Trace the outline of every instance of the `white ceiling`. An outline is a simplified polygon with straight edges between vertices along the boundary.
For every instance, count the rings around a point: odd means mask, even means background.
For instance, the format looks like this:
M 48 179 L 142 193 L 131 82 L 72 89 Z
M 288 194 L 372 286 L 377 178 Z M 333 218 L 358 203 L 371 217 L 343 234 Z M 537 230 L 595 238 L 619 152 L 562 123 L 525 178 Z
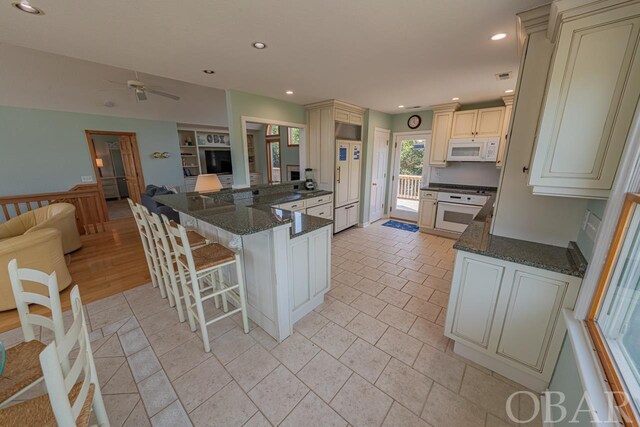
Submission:
M 8 0 L 0 5 L 0 41 L 202 85 L 224 89 L 231 88 L 301 103 L 335 98 L 385 112 L 398 113 L 398 104 L 426 106 L 449 101 L 456 95 L 463 102 L 475 102 L 498 98 L 515 85 L 515 80 L 497 82 L 493 74 L 506 71 L 517 72 L 518 62 L 515 32 L 515 13 L 548 2 L 544 0 L 218 0 L 171 0 L 32 0 L 32 4 L 44 10 L 45 16 L 32 16 L 12 8 Z M 489 36 L 503 31 L 509 35 L 503 41 L 491 42 Z M 256 40 L 269 44 L 267 49 L 259 51 L 250 46 Z M 216 75 L 205 75 L 202 69 L 215 69 Z M 293 96 L 283 94 L 288 88 L 295 92 Z

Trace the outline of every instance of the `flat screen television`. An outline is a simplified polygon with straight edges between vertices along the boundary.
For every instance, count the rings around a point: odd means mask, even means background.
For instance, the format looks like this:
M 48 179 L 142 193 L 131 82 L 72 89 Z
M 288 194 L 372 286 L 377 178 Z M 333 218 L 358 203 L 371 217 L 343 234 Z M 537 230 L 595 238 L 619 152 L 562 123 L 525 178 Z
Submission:
M 231 154 L 230 150 L 205 150 L 206 173 L 213 174 L 221 174 L 232 173 L 232 169 Z

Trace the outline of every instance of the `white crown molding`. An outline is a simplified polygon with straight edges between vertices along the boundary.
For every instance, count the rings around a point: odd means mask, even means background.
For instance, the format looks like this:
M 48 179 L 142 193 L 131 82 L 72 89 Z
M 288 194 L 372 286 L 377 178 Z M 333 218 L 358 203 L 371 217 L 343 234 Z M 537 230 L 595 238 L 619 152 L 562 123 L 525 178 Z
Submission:
M 551 4 L 549 3 L 517 14 L 517 29 L 516 29 L 518 49 L 518 54 L 522 56 L 527 36 L 533 33 L 547 30 L 551 8 Z
M 638 3 L 638 0 L 556 0 L 551 4 L 551 8 L 547 33 L 547 37 L 554 43 L 562 23 L 576 18 L 595 13 L 599 13 L 606 10 L 610 10 L 636 3 Z

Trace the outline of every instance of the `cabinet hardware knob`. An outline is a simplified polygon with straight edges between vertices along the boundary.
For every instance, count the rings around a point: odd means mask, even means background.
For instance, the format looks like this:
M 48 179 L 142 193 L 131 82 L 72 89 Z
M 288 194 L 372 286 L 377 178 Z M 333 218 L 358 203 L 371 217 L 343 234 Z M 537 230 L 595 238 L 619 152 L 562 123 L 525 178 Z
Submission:
M 529 169 L 529 167 L 528 166 L 524 166 L 522 169 L 523 173 L 528 173 Z

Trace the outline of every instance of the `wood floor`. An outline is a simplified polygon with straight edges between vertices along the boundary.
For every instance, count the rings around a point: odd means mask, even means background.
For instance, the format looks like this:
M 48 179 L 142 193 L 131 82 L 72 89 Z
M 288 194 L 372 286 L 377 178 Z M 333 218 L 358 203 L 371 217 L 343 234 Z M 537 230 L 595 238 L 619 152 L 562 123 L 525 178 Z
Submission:
M 78 284 L 83 303 L 87 303 L 101 299 L 149 282 L 150 278 L 139 235 L 133 218 L 127 218 L 112 221 L 108 223 L 106 232 L 92 235 L 82 236 L 83 247 L 72 254 L 69 268 L 72 278 L 72 284 L 61 293 L 61 300 L 63 311 L 71 309 L 69 295 L 74 284 Z M 0 312 L 0 333 L 20 326 L 19 318 L 16 310 Z M 35 313 L 47 313 L 41 306 L 42 310 L 34 310 Z

